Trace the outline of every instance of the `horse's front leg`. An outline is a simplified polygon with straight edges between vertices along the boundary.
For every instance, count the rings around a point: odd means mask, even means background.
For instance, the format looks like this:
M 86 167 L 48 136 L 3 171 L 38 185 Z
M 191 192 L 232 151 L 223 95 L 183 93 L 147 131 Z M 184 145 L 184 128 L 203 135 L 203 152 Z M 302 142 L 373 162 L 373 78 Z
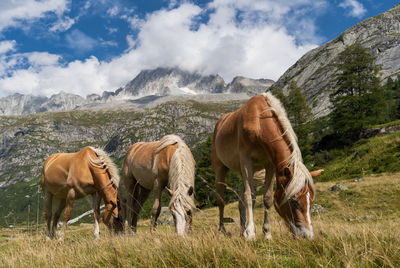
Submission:
M 160 181 L 157 178 L 154 183 L 153 190 L 154 200 L 152 210 L 151 230 L 151 232 L 155 231 L 157 224 L 157 220 L 161 210 L 160 202 L 162 190 Z
M 244 194 L 244 201 L 245 207 L 247 211 L 248 216 L 248 220 L 245 229 L 243 233 L 244 237 L 248 240 L 252 240 L 255 239 L 255 230 L 253 210 L 253 194 L 254 190 L 253 179 L 253 170 L 251 160 L 244 156 L 241 159 L 241 171 L 243 180 Z
M 269 218 L 270 214 L 269 210 L 273 204 L 273 187 L 275 180 L 275 172 L 273 167 L 271 167 L 267 166 L 265 172 L 265 179 L 264 186 L 265 190 L 263 199 L 264 205 L 264 220 L 263 227 L 264 239 L 268 240 L 272 239 L 272 236 L 270 230 L 270 222 L 269 224 L 270 219 Z
M 93 194 L 93 200 L 92 207 L 94 215 L 94 234 L 97 240 L 98 239 L 100 238 L 100 229 L 99 225 L 100 217 L 100 209 L 101 197 L 99 193 L 97 192 Z

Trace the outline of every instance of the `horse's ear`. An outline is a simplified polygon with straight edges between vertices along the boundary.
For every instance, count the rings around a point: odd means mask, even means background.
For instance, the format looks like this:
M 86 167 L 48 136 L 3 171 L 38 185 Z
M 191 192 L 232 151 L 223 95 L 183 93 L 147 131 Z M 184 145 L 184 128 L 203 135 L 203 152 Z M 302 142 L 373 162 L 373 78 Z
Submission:
M 321 174 L 324 170 L 325 169 L 321 169 L 319 170 L 311 171 L 310 173 L 313 178 L 313 179 Z
M 192 195 L 194 191 L 193 186 L 189 186 L 191 187 L 188 189 L 188 195 L 191 196 Z
M 165 188 L 168 192 L 171 197 L 174 193 L 174 191 L 173 190 L 168 188 L 169 187 L 165 187 Z

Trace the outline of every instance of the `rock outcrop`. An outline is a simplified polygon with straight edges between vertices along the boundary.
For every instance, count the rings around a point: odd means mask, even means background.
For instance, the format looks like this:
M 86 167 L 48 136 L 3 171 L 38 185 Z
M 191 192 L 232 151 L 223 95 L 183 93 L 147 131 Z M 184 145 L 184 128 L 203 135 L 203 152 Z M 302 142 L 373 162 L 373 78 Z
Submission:
M 334 81 L 337 70 L 334 64 L 338 55 L 348 46 L 358 42 L 376 57 L 375 64 L 382 64 L 382 71 L 380 77 L 384 83 L 388 77 L 396 77 L 400 72 L 400 3 L 386 12 L 377 16 L 365 20 L 357 24 L 344 32 L 339 36 L 331 41 L 307 53 L 284 73 L 274 85 L 274 87 L 282 88 L 286 94 L 292 81 L 295 82 L 303 91 L 306 98 L 311 105 L 313 114 L 316 117 L 327 115 L 330 111 L 329 95 L 335 87 Z

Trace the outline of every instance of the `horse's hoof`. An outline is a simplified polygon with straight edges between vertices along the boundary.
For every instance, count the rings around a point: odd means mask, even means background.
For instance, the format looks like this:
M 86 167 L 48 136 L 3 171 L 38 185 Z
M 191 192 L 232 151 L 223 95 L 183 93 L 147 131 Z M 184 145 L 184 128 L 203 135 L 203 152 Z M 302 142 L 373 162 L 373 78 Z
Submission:
M 264 234 L 264 240 L 272 240 L 272 236 L 271 233 L 268 233 Z
M 256 236 L 255 231 L 250 229 L 246 229 L 243 233 L 243 235 L 247 241 L 255 240 L 256 238 Z
M 227 234 L 226 230 L 224 226 L 220 226 L 218 230 L 220 232 L 226 235 Z

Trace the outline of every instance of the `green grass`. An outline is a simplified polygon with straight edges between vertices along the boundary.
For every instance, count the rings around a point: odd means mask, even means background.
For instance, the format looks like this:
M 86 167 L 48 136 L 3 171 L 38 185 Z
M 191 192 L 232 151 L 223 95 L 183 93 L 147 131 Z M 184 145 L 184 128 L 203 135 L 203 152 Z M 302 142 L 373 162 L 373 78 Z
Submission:
M 385 136 L 370 138 L 372 139 L 363 139 L 358 141 L 349 149 L 342 153 L 338 152 L 339 156 L 335 158 L 324 166 L 325 171 L 322 175 L 318 177 L 318 181 L 326 181 L 348 179 L 359 177 L 372 174 L 391 172 L 396 172 L 400 171 L 400 132 L 396 132 L 396 133 Z
M 335 183 L 331 182 L 316 183 L 317 195 L 315 203 L 322 204 L 326 209 L 324 213 L 312 215 L 315 240 L 293 239 L 280 217 L 272 209 L 272 241 L 264 241 L 261 229 L 263 210 L 261 206 L 261 196 L 257 197 L 255 213 L 257 236 L 256 241 L 248 242 L 239 236 L 239 226 L 237 222 L 226 225 L 229 236 L 225 236 L 217 232 L 217 208 L 211 208 L 195 214 L 193 232 L 184 238 L 176 237 L 173 227 L 160 225 L 156 233 L 150 234 L 148 225 L 150 220 L 140 221 L 137 235 L 110 236 L 102 225 L 102 238 L 96 241 L 92 234 L 92 226 L 87 224 L 70 227 L 67 231 L 65 241 L 46 241 L 44 235 L 29 236 L 25 233 L 17 235 L 12 240 L 5 242 L 10 230 L 6 229 L 0 230 L 0 267 L 7 267 L 142 267 L 383 267 L 398 267 L 400 263 L 400 232 L 398 225 L 400 218 L 400 173 L 390 175 L 367 177 L 361 182 L 344 181 L 350 190 L 338 194 L 327 190 Z M 238 220 L 237 202 L 226 206 L 226 216 Z

